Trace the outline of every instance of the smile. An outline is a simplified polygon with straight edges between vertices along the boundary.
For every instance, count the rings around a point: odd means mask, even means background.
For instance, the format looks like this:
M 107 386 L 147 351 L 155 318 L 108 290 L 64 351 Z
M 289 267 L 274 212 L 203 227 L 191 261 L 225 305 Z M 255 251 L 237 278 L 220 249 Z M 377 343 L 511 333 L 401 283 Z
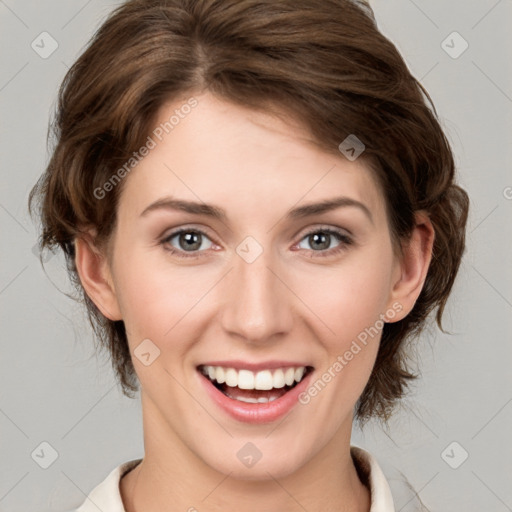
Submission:
M 246 369 L 236 369 L 232 367 L 211 365 L 200 365 L 197 369 L 202 376 L 210 395 L 219 406 L 238 420 L 257 423 L 272 421 L 290 410 L 297 403 L 299 394 L 306 385 L 310 375 L 314 369 L 310 366 L 292 366 L 254 371 Z

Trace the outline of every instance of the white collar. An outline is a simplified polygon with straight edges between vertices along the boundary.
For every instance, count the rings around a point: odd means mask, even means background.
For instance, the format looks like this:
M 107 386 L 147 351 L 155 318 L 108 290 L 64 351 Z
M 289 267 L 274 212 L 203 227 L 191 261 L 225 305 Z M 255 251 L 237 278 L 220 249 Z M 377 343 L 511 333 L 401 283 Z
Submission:
M 367 451 L 359 447 L 351 446 L 350 451 L 360 477 L 370 490 L 371 500 L 370 512 L 395 512 L 393 500 L 389 485 L 376 459 Z M 91 491 L 84 502 L 75 512 L 96 512 L 100 510 L 111 512 L 126 512 L 122 502 L 119 486 L 122 476 L 139 464 L 142 459 L 134 459 L 121 464 L 111 471 L 105 479 Z

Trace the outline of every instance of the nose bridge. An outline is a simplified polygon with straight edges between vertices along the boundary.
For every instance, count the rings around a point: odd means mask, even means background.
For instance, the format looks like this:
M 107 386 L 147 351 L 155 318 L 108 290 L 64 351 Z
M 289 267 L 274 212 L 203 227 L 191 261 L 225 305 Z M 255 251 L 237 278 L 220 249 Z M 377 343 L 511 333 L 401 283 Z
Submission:
M 265 250 L 253 240 L 246 240 L 237 246 L 237 252 L 234 256 L 234 267 L 228 277 L 228 284 L 227 299 L 224 303 L 223 320 L 223 326 L 226 331 L 239 335 L 247 341 L 264 341 L 276 334 L 286 331 L 291 323 L 291 316 L 288 302 L 289 297 L 286 292 L 286 288 L 277 276 L 275 261 L 271 249 Z

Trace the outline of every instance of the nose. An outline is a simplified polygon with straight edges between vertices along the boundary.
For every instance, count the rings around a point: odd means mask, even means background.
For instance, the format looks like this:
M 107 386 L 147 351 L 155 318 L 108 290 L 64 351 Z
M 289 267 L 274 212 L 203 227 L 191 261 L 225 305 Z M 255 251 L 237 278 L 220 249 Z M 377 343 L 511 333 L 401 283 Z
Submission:
M 234 260 L 234 266 L 225 279 L 223 294 L 221 318 L 222 326 L 225 332 L 246 342 L 257 344 L 261 344 L 267 341 L 275 342 L 277 337 L 290 331 L 292 323 L 293 294 L 289 289 L 285 280 L 278 269 L 282 268 L 273 261 L 270 251 L 264 251 L 251 264 L 235 253 Z

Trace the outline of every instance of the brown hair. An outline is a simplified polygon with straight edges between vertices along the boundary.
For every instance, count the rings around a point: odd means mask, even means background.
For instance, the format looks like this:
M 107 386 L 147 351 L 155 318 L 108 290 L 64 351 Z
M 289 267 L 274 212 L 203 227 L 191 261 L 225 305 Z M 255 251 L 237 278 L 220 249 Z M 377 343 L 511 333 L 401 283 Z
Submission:
M 427 210 L 436 233 L 431 264 L 422 291 L 411 313 L 401 321 L 385 324 L 375 366 L 356 407 L 356 418 L 362 423 L 373 416 L 387 421 L 398 399 L 405 393 L 408 381 L 417 377 L 408 370 L 406 343 L 421 333 L 429 313 L 437 307 L 436 321 L 442 331 L 441 317 L 463 255 L 469 201 L 466 192 L 454 183 L 454 159 L 431 99 L 421 84 L 412 76 L 396 48 L 377 28 L 372 9 L 361 0 L 131 0 L 113 11 L 67 74 L 60 88 L 57 110 L 52 127 L 57 142 L 46 170 L 28 198 L 32 214 L 34 198 L 39 200 L 42 229 L 40 249 L 59 246 L 65 253 L 69 274 L 88 310 L 89 318 L 102 347 L 108 349 L 117 378 L 126 397 L 138 388 L 123 322 L 106 319 L 83 291 L 74 263 L 74 240 L 87 225 L 97 228 L 97 245 L 107 242 L 116 222 L 116 206 L 122 182 L 103 200 L 95 194 L 146 140 L 158 110 L 163 104 L 196 91 L 208 91 L 229 102 L 267 112 L 275 107 L 303 122 L 321 149 L 340 156 L 338 145 L 352 133 L 367 146 L 361 157 L 371 166 L 384 193 L 393 241 L 406 240 L 414 226 L 414 211 Z

